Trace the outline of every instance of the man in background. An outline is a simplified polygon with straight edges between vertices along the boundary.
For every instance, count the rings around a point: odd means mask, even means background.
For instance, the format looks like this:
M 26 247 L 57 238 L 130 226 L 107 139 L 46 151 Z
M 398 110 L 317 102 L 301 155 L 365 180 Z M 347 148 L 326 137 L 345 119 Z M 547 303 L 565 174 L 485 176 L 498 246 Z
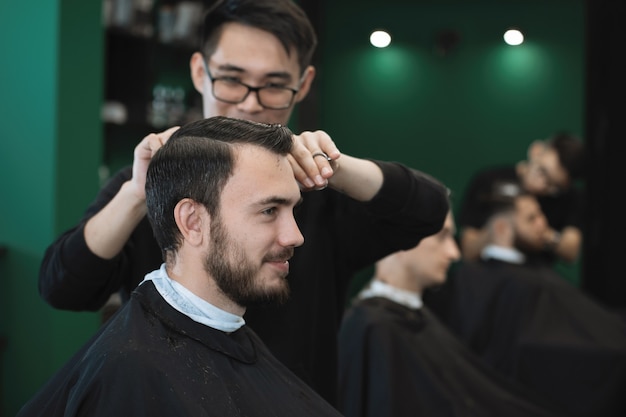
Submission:
M 626 327 L 622 319 L 565 280 L 549 266 L 527 262 L 532 255 L 543 248 L 542 238 L 549 226 L 536 197 L 526 192 L 517 183 L 500 187 L 501 193 L 492 197 L 486 225 L 487 243 L 477 261 L 461 260 L 444 285 L 424 297 L 425 302 L 452 331 L 458 337 L 491 368 L 553 402 L 563 413 L 580 417 L 602 416 L 615 417 L 626 414 L 626 402 L 623 393 L 626 388 Z
M 431 417 L 500 416 L 557 416 L 550 412 L 539 398 L 534 398 L 523 389 L 488 367 L 451 333 L 421 301 L 424 290 L 444 283 L 451 263 L 461 258 L 455 238 L 455 227 L 453 217 L 450 211 L 441 231 L 422 240 L 415 248 L 391 254 L 376 263 L 374 277 L 358 295 L 346 313 L 340 329 L 339 343 L 339 366 L 340 409 L 346 417 L 387 416 L 394 417 L 423 415 Z
M 500 184 L 514 181 L 520 183 L 523 189 L 536 197 L 547 220 L 549 226 L 542 237 L 542 250 L 534 253 L 529 261 L 552 265 L 557 261 L 563 261 L 571 264 L 578 259 L 582 244 L 583 194 L 577 181 L 582 179 L 584 172 L 584 145 L 580 139 L 564 131 L 544 140 L 536 140 L 529 146 L 527 159 L 523 160 L 512 166 L 503 166 L 488 168 L 477 173 L 471 180 L 464 194 L 459 213 L 460 240 L 463 259 L 477 259 L 487 240 L 487 233 L 484 227 L 489 206 L 489 198 Z

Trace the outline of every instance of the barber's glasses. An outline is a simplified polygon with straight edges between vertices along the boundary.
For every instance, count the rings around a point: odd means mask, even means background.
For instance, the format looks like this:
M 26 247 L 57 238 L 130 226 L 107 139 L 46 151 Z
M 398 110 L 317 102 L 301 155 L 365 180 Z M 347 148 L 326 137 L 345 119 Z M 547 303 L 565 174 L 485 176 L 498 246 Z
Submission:
M 255 87 L 245 84 L 232 77 L 213 77 L 209 71 L 205 61 L 205 70 L 212 84 L 212 93 L 215 98 L 220 101 L 232 104 L 237 104 L 243 102 L 248 96 L 252 92 L 256 93 L 259 104 L 266 109 L 280 110 L 288 108 L 292 105 L 295 95 L 299 90 L 283 86 L 269 85 Z

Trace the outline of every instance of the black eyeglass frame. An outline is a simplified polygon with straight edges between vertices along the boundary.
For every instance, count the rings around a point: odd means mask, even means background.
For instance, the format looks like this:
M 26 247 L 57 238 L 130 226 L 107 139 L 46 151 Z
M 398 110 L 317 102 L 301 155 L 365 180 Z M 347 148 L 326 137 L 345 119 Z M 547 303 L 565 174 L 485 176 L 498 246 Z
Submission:
M 287 109 L 292 106 L 295 96 L 300 90 L 288 87 L 264 86 L 258 87 L 254 87 L 239 81 L 230 79 L 230 77 L 213 77 L 209 70 L 207 60 L 203 60 L 205 71 L 211 83 L 211 91 L 214 98 L 220 101 L 231 104 L 239 104 L 246 100 L 250 93 L 255 91 L 258 103 L 264 108 L 271 110 L 282 110 Z M 221 80 L 228 80 L 228 82 L 241 85 L 247 88 L 248 90 L 241 100 L 237 101 L 227 100 L 217 97 L 214 92 L 215 82 Z M 280 107 L 267 106 L 262 101 L 259 91 L 270 88 L 273 89 L 281 89 L 292 92 L 292 96 L 287 105 Z

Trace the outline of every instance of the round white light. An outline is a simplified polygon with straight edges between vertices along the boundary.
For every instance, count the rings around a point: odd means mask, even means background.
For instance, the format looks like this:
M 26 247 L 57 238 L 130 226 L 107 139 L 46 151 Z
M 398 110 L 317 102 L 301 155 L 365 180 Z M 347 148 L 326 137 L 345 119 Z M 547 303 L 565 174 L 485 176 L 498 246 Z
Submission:
M 505 32 L 504 36 L 503 36 L 506 43 L 513 46 L 519 45 L 524 42 L 524 37 L 523 35 L 519 30 L 515 29 L 510 29 Z
M 374 31 L 370 36 L 370 41 L 372 45 L 376 47 L 381 48 L 387 47 L 390 43 L 391 41 L 391 37 L 387 32 L 378 30 L 379 31 Z

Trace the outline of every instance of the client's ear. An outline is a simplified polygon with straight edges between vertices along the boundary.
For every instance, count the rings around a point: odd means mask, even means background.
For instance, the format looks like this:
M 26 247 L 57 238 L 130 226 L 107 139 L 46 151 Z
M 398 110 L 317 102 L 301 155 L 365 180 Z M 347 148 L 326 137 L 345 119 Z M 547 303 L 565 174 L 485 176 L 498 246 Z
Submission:
M 205 234 L 203 228 L 206 222 L 205 219 L 209 217 L 204 206 L 189 198 L 185 198 L 178 202 L 174 209 L 174 215 L 175 221 L 182 235 L 185 242 L 193 246 L 198 246 L 202 245 L 203 239 Z

